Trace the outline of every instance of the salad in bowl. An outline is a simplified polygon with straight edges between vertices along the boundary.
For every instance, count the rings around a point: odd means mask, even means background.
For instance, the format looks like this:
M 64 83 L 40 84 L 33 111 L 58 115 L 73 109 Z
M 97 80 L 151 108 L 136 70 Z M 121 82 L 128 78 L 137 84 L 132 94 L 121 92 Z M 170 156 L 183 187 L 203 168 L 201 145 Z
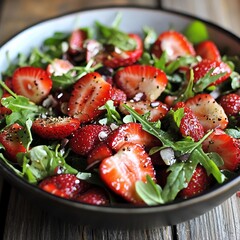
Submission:
M 239 175 L 240 157 L 240 58 L 220 47 L 212 38 L 205 22 L 198 20 L 188 21 L 181 30 L 173 25 L 167 28 L 156 29 L 148 23 L 141 27 L 141 31 L 125 30 L 121 26 L 124 16 L 120 10 L 111 15 L 112 24 L 95 19 L 90 26 L 82 25 L 61 31 L 58 29 L 42 39 L 40 43 L 23 52 L 18 51 L 13 60 L 10 51 L 5 52 L 8 63 L 1 73 L 1 126 L 0 137 L 1 149 L 0 158 L 2 163 L 19 178 L 38 189 L 39 192 L 66 200 L 74 205 L 78 203 L 94 206 L 102 206 L 107 208 L 122 207 L 151 209 L 152 206 L 159 207 L 196 198 L 234 179 Z

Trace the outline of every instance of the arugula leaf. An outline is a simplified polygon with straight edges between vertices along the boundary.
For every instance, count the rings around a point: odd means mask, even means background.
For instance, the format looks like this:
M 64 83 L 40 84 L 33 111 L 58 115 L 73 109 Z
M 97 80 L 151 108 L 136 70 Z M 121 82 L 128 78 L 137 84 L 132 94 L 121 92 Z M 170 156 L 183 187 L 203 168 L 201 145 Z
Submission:
M 235 90 L 240 89 L 240 74 L 234 71 L 233 71 L 230 76 L 231 80 L 231 86 L 233 90 Z
M 28 119 L 25 124 L 25 128 L 22 129 L 18 131 L 18 135 L 22 143 L 26 149 L 28 151 L 30 147 L 30 143 L 31 144 L 33 139 L 32 137 L 31 130 L 32 124 L 32 120 Z
M 240 139 L 240 128 L 235 128 L 237 129 L 230 128 L 232 129 L 226 129 L 225 132 L 227 134 L 233 137 L 233 138 Z
M 156 40 L 157 39 L 157 35 L 156 31 L 153 28 L 146 26 L 143 27 L 144 39 L 143 41 L 144 45 L 144 49 L 148 51 L 150 51 L 150 49 L 152 45 Z

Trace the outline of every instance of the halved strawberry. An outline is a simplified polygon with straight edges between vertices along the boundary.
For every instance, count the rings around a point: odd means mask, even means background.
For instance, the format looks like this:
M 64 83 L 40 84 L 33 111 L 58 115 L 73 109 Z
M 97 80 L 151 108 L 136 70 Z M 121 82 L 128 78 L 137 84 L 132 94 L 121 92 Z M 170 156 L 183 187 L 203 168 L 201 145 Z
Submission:
M 210 94 L 206 94 L 202 93 L 204 94 L 198 94 L 195 96 L 191 98 L 186 101 L 186 106 L 190 108 L 194 114 L 199 120 L 205 131 L 212 129 L 218 128 L 225 129 L 228 123 L 228 119 L 223 109 Z
M 47 66 L 46 70 L 49 76 L 51 77 L 52 73 L 53 74 L 56 76 L 60 76 L 66 73 L 74 67 L 68 60 L 59 59 L 55 58 L 57 59 L 54 59 L 52 63 Z
M 8 159 L 14 162 L 18 161 L 17 160 L 16 157 L 17 153 L 21 152 L 25 153 L 27 151 L 21 140 L 18 132 L 24 128 L 17 123 L 15 123 L 4 129 L 0 132 L 0 142 L 3 146 L 5 150 L 4 153 Z
M 69 45 L 69 50 L 68 50 L 70 54 L 76 54 L 81 51 L 82 51 L 84 42 L 87 38 L 87 32 L 81 29 L 75 29 L 71 34 L 68 41 Z
M 203 143 L 203 148 L 205 152 L 217 152 L 222 158 L 224 162 L 224 165 L 219 168 L 224 169 L 226 169 L 232 171 L 233 171 L 237 170 L 240 165 L 240 141 L 228 135 L 223 131 L 220 129 L 215 129 L 215 130 Z
M 38 118 L 33 122 L 32 127 L 33 132 L 45 139 L 62 139 L 68 136 L 79 128 L 80 124 L 80 120 L 69 117 L 63 117 L 65 118 L 59 117 L 49 117 L 47 118 Z
M 143 130 L 141 124 L 132 122 L 130 123 L 124 124 L 120 126 L 112 132 L 109 135 L 106 141 L 109 146 L 113 149 L 117 151 L 126 143 L 132 143 L 141 145 L 145 147 L 149 147 L 158 146 L 160 145 L 160 141 L 155 137 L 147 132 Z
M 227 79 L 230 75 L 232 71 L 230 67 L 225 63 L 224 62 L 207 59 L 203 59 L 202 61 L 197 64 L 193 67 L 194 77 L 194 82 L 196 82 L 201 78 L 205 76 L 211 69 L 214 69 L 213 74 L 212 72 L 211 76 L 216 75 L 220 73 L 225 73 L 225 75 L 219 78 L 213 83 L 210 85 L 216 85 L 221 83 Z
M 40 182 L 41 183 L 37 186 L 45 191 L 57 196 L 64 198 L 71 199 L 75 198 L 79 193 L 86 191 L 89 187 L 90 185 L 86 181 L 78 179 L 74 174 L 60 174 L 58 175 L 51 176 Z
M 211 177 L 207 175 L 207 173 L 205 169 L 200 165 L 198 165 L 195 170 L 191 179 L 187 187 L 180 191 L 179 196 L 182 198 L 186 199 L 197 195 L 202 193 L 204 191 L 210 186 L 211 182 Z
M 169 109 L 168 109 L 167 105 L 159 101 L 149 102 L 151 101 L 136 101 L 138 102 L 131 101 L 127 101 L 124 103 L 133 109 L 137 112 L 142 115 L 148 113 L 149 113 L 149 117 L 148 120 L 154 122 L 163 118 L 167 113 Z M 125 108 L 121 105 L 120 106 L 120 111 L 125 114 L 129 114 L 128 113 Z
M 204 59 L 208 59 L 212 60 L 221 61 L 221 56 L 219 51 L 217 47 L 214 42 L 210 41 L 211 40 L 207 40 L 200 43 L 195 47 L 196 53 L 196 55 L 198 55 L 202 57 Z
M 75 132 L 73 137 L 70 139 L 69 144 L 72 151 L 78 154 L 85 156 L 94 148 L 101 142 L 105 140 L 110 132 L 110 128 L 109 127 L 105 125 L 89 124 L 80 128 Z
M 158 58 L 162 55 L 163 51 L 166 51 L 167 56 L 169 61 L 175 60 L 177 57 L 182 56 L 190 55 L 195 56 L 195 51 L 192 44 L 189 42 L 185 36 L 178 32 L 173 30 L 169 30 L 169 31 L 162 32 L 158 37 L 154 44 L 153 44 L 151 52 Z
M 50 92 L 52 88 L 52 81 L 49 77 L 46 71 L 40 68 L 27 66 L 28 67 L 20 67 L 16 69 L 13 75 L 12 81 L 13 91 L 19 95 L 20 95 L 24 96 L 28 98 L 33 102 L 36 103 L 40 103 L 43 99 L 47 97 Z
M 95 73 L 89 73 L 79 79 L 75 85 L 70 98 L 68 107 L 69 107 L 68 115 L 72 117 L 77 118 L 82 122 L 87 122 L 92 120 L 102 113 L 103 111 L 98 109 L 102 106 L 111 98 L 111 89 L 112 89 L 111 85 L 104 80 L 99 73 L 93 72 Z
M 114 106 L 118 106 L 121 102 L 125 102 L 127 100 L 127 96 L 126 96 L 125 92 L 120 89 L 113 87 L 112 89 L 112 93 L 111 98 L 114 102 Z
M 163 71 L 159 69 L 152 66 L 133 65 L 124 68 L 118 71 L 117 72 L 114 77 L 114 80 L 117 86 L 124 91 L 129 99 L 133 98 L 137 93 L 143 93 L 146 99 L 152 102 L 156 100 L 161 94 L 164 90 L 168 82 L 166 75 Z
M 134 203 L 143 203 L 142 201 L 136 192 L 135 188 L 135 184 L 138 180 L 146 182 L 146 176 L 149 175 L 155 181 L 155 172 L 150 158 L 143 148 L 139 145 L 135 144 L 129 142 L 124 144 L 115 155 L 104 159 L 101 163 L 99 167 L 99 173 L 101 178 L 105 184 L 117 194 L 121 196 L 128 201 Z
M 236 116 L 240 114 L 240 95 L 233 93 L 225 95 L 221 97 L 220 98 L 218 102 L 223 108 L 225 112 L 228 116 Z

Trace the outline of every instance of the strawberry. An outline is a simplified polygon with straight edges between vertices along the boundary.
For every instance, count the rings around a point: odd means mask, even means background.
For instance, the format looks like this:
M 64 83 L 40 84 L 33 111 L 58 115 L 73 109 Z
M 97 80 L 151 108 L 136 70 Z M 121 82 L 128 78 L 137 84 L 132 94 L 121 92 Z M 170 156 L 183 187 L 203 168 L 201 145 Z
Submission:
M 72 199 L 76 197 L 79 193 L 86 191 L 89 187 L 90 185 L 85 181 L 79 179 L 73 174 L 61 174 L 57 175 L 51 176 L 47 178 L 40 182 L 38 186 L 43 190 L 52 194 L 63 198 Z
M 205 41 L 200 43 L 195 47 L 196 53 L 196 55 L 198 55 L 202 57 L 204 59 L 208 59 L 217 61 L 221 61 L 221 56 L 219 51 L 217 47 L 214 42 L 210 41 L 211 40 L 207 40 Z
M 95 73 L 89 73 L 79 79 L 75 85 L 70 98 L 68 106 L 69 108 L 68 115 L 72 117 L 77 118 L 82 122 L 87 122 L 92 120 L 102 113 L 102 110 L 99 110 L 99 107 L 103 106 L 111 97 L 111 89 L 112 89 L 111 85 L 104 80 L 99 73 L 93 72 Z
M 5 107 L 1 104 L 1 100 L 0 102 L 0 116 L 3 116 L 4 118 L 4 115 L 8 115 L 11 114 L 12 111 L 9 109 Z M 9 93 L 5 91 L 6 92 L 3 92 L 1 99 L 7 98 L 8 97 L 12 95 L 10 94 Z
M 188 186 L 180 191 L 179 195 L 180 197 L 185 199 L 190 198 L 199 194 L 200 194 L 208 188 L 211 182 L 211 177 L 207 175 L 207 173 L 205 169 L 200 165 L 198 165 L 195 170 L 189 183 L 188 182 Z
M 74 134 L 74 136 L 70 139 L 69 144 L 72 151 L 78 154 L 85 156 L 87 156 L 90 151 L 94 148 L 101 142 L 105 140 L 110 132 L 109 126 L 104 125 L 90 124 L 78 129 Z
M 195 116 L 196 116 L 203 127 L 205 132 L 206 131 L 212 129 L 218 128 L 225 129 L 228 123 L 228 119 L 223 109 L 210 94 L 206 94 L 202 93 L 203 94 L 198 94 L 191 98 L 186 101 L 186 106 L 190 108 Z
M 47 97 L 50 92 L 52 88 L 52 81 L 49 77 L 46 71 L 40 68 L 27 66 L 28 67 L 20 67 L 16 69 L 13 75 L 12 82 L 12 84 L 14 92 L 25 97 L 29 98 L 32 102 L 36 103 L 40 103 L 43 99 Z
M 47 117 L 49 118 L 38 118 L 33 122 L 32 127 L 33 132 L 45 139 L 62 139 L 68 136 L 79 128 L 80 124 L 80 122 L 78 119 L 74 119 L 69 117 L 63 117 L 65 118 L 60 117 L 56 118 L 52 117 Z
M 82 51 L 83 50 L 83 46 L 84 42 L 87 38 L 87 32 L 81 29 L 75 29 L 71 34 L 68 40 L 69 46 L 69 50 L 68 50 L 70 54 L 76 54 Z
M 123 51 L 119 49 L 116 51 L 115 47 L 112 52 L 112 48 L 110 51 L 107 49 L 104 50 L 104 53 L 100 53 L 100 56 L 97 56 L 98 58 L 100 57 L 102 59 L 103 65 L 104 65 L 111 68 L 116 68 L 124 66 L 128 66 L 133 64 L 141 57 L 143 50 L 143 44 L 141 39 L 138 35 L 134 34 L 129 34 L 129 37 L 135 40 L 136 42 L 136 49 L 127 51 Z
M 172 61 L 176 59 L 180 56 L 184 56 L 189 55 L 195 56 L 195 51 L 192 45 L 187 39 L 185 36 L 178 32 L 171 30 L 164 32 L 160 34 L 154 44 L 153 44 L 151 52 L 154 55 L 159 59 L 162 54 L 165 50 L 169 61 Z
M 142 115 L 148 113 L 150 114 L 148 118 L 148 120 L 154 122 L 161 119 L 167 114 L 168 110 L 168 109 L 167 105 L 159 101 L 149 102 L 151 101 L 139 101 L 135 102 L 131 101 L 127 101 L 124 103 L 133 109 L 137 112 Z M 120 111 L 125 114 L 129 114 L 128 113 L 125 108 L 121 105 L 120 106 Z
M 107 194 L 104 189 L 103 189 L 99 187 L 92 187 L 85 192 L 78 195 L 75 199 L 76 200 L 80 202 L 81 202 L 93 205 L 108 205 L 109 203 L 109 198 Z
M 114 106 L 118 106 L 120 103 L 121 102 L 125 102 L 127 100 L 127 96 L 126 96 L 125 92 L 124 92 L 120 89 L 113 87 L 112 89 L 112 93 L 111 98 L 114 102 Z
M 221 83 L 227 79 L 230 75 L 232 71 L 230 67 L 225 63 L 224 62 L 207 59 L 203 59 L 202 61 L 197 64 L 193 67 L 194 77 L 194 82 L 196 82 L 201 78 L 205 76 L 211 69 L 214 69 L 213 74 L 212 72 L 211 76 L 221 73 L 225 72 L 225 75 L 219 78 L 213 83 L 210 85 L 217 85 Z
M 121 196 L 128 201 L 134 203 L 138 204 L 142 204 L 142 201 L 136 192 L 135 188 L 135 184 L 138 180 L 146 182 L 146 175 L 148 175 L 155 180 L 155 172 L 149 156 L 140 145 L 134 144 L 129 142 L 124 144 L 118 151 L 116 154 L 103 160 L 102 161 L 99 167 L 99 173 L 101 178 L 106 185 L 117 194 Z
M 224 162 L 224 165 L 219 168 L 223 169 L 226 169 L 231 171 L 235 171 L 240 165 L 240 141 L 228 135 L 223 131 L 220 129 L 215 129 L 215 130 L 203 143 L 203 148 L 205 152 L 217 152 L 222 158 Z
M 239 115 L 240 111 L 240 95 L 233 93 L 225 95 L 221 97 L 220 98 L 218 102 L 223 108 L 225 112 L 228 116 L 235 116 Z
M 52 63 L 47 66 L 46 70 L 49 76 L 51 77 L 52 74 L 54 74 L 54 76 L 60 76 L 66 73 L 74 67 L 68 60 L 59 59 L 55 58 L 57 59 L 54 59 Z
M 141 124 L 132 122 L 130 123 L 124 124 L 120 126 L 109 134 L 106 141 L 109 146 L 116 151 L 117 151 L 126 143 L 132 143 L 141 145 L 147 147 L 159 146 L 160 145 L 160 141 L 152 135 L 147 132 L 143 130 Z
M 14 162 L 18 161 L 16 157 L 17 153 L 21 152 L 25 153 L 27 151 L 20 138 L 19 133 L 20 130 L 24 130 L 22 129 L 24 128 L 17 123 L 15 123 L 7 127 L 0 132 L 0 142 L 3 146 L 5 150 L 6 157 L 10 160 Z
M 163 71 L 159 69 L 152 66 L 133 65 L 124 68 L 118 71 L 117 72 L 114 77 L 114 80 L 117 86 L 124 91 L 129 99 L 133 98 L 137 93 L 143 93 L 146 99 L 152 102 L 156 100 L 161 94 L 164 90 L 168 82 L 166 75 Z

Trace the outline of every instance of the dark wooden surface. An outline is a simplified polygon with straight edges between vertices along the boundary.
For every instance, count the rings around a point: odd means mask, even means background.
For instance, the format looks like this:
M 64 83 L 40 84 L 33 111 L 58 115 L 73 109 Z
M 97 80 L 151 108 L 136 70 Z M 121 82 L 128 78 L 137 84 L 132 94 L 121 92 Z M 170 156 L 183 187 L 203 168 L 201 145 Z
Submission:
M 122 231 L 104 230 L 70 223 L 56 218 L 38 208 L 34 203 L 28 201 L 0 177 L 0 239 L 9 240 L 20 240 L 55 239 L 59 240 L 64 239 L 96 239 L 113 240 L 117 239 L 126 240 L 141 240 L 145 239 L 156 240 L 178 239 L 182 240 L 191 239 L 236 240 L 240 239 L 240 200 L 235 194 L 229 199 L 218 207 L 207 213 L 197 218 L 177 225 L 150 229 Z M 88 1 L 82 0 L 43 0 L 39 1 L 31 0 L 0 0 L 0 43 L 25 27 L 44 19 L 68 12 L 88 7 L 112 5 L 129 4 L 157 7 L 161 6 L 166 8 L 180 11 L 201 17 L 211 21 L 231 31 L 240 36 L 240 0 L 185 0 L 117 0 L 113 1 L 109 0 L 103 0 L 99 1 L 95 0 Z

